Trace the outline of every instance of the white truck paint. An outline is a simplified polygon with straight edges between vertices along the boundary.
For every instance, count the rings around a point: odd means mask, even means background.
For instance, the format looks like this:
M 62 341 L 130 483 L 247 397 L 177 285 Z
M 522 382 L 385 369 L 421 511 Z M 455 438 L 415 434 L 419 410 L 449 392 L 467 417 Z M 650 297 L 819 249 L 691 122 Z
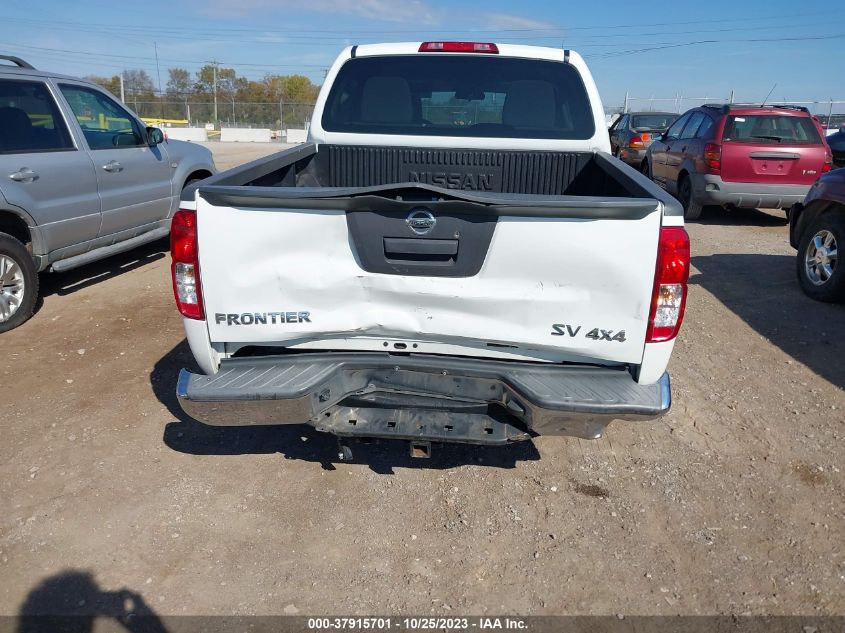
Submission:
M 431 386 L 427 366 L 403 366 L 417 358 L 438 359 L 471 390 L 486 384 L 479 376 L 489 370 L 499 376 L 489 388 L 500 395 L 486 401 L 511 408 L 528 431 L 597 437 L 609 420 L 656 416 L 669 408 L 667 365 L 674 339 L 647 342 L 660 240 L 665 227 L 683 227 L 682 215 L 674 200 L 610 155 L 603 108 L 593 79 L 579 54 L 557 49 L 504 45 L 486 59 L 543 60 L 542 73 L 567 66 L 576 72 L 589 102 L 590 134 L 569 128 L 570 138 L 540 138 L 529 127 L 546 113 L 529 102 L 509 118 L 527 126 L 534 139 L 510 132 L 506 106 L 501 106 L 502 123 L 473 123 L 508 135 L 432 134 L 427 126 L 448 126 L 451 122 L 424 122 L 417 133 L 340 130 L 328 110 L 339 107 L 331 90 L 352 59 L 405 64 L 448 56 L 459 61 L 478 53 L 420 52 L 420 43 L 352 46 L 343 51 L 329 71 L 317 102 L 307 145 L 222 175 L 183 200 L 183 208 L 196 211 L 203 318 L 185 318 L 190 346 L 206 377 L 184 373 L 177 391 L 186 411 L 212 423 L 292 422 L 286 407 L 316 394 L 312 383 L 295 394 L 266 389 L 291 387 L 285 380 L 263 377 L 319 374 L 338 391 L 334 376 L 358 376 L 360 365 L 391 358 L 394 379 L 366 365 L 382 383 L 356 391 L 349 386 L 341 398 L 307 411 L 310 424 L 339 435 L 384 435 L 388 417 L 407 415 L 442 426 L 419 439 L 450 440 L 438 415 L 444 408 L 469 431 L 456 441 L 487 443 L 472 430 L 475 417 L 446 405 L 462 402 L 453 385 Z M 443 247 L 454 237 L 454 263 L 470 249 L 467 233 L 441 236 L 440 244 L 400 228 L 385 228 L 383 260 L 373 269 L 363 229 L 356 228 L 356 213 L 404 219 L 413 204 L 430 211 L 435 223 L 452 221 L 465 206 L 495 225 L 475 273 L 455 276 L 418 270 L 417 255 L 402 252 L 397 264 L 387 246 L 397 239 L 402 248 Z M 396 106 L 372 106 L 390 124 L 406 106 L 404 100 L 385 92 L 384 100 Z M 528 388 L 511 372 L 568 371 L 562 378 L 532 377 Z M 518 80 L 519 89 L 552 95 L 539 80 Z M 564 103 L 553 124 L 576 120 L 575 105 Z M 512 193 L 478 191 L 489 178 Z M 373 186 L 360 183 L 381 173 L 399 173 Z M 377 80 L 393 89 L 404 85 L 389 73 Z M 508 86 L 469 95 L 489 104 L 490 93 Z M 369 430 L 340 428 L 348 417 Z M 416 87 L 425 102 L 440 84 L 433 78 L 434 91 Z M 496 441 L 514 441 L 513 433 L 496 431 Z M 364 407 L 355 398 L 369 398 L 378 404 Z M 511 91 L 505 99 L 532 101 Z M 390 181 L 408 188 L 394 195 Z M 553 178 L 568 180 L 559 193 Z M 638 399 L 656 398 L 651 410 Z M 498 167 L 479 171 L 484 160 Z

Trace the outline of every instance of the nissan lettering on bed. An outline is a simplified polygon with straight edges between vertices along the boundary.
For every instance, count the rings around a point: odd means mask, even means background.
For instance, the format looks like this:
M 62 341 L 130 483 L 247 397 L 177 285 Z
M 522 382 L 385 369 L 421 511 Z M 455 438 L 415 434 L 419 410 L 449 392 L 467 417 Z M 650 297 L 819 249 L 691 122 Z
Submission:
M 599 93 L 581 56 L 569 50 L 464 41 L 354 45 L 342 51 L 325 78 L 305 144 L 220 174 L 185 196 L 173 222 L 173 284 L 190 346 L 202 373 L 181 372 L 175 389 L 183 410 L 210 425 L 308 424 L 339 437 L 338 458 L 351 459 L 354 438 L 390 438 L 408 442 L 411 455 L 425 458 L 437 441 L 500 446 L 544 434 L 598 438 L 613 420 L 635 423 L 657 419 L 671 407 L 667 365 L 684 315 L 690 249 L 680 206 L 661 189 L 611 156 Z
M 449 189 L 479 190 L 488 191 L 493 189 L 492 183 L 494 174 L 490 173 L 467 173 L 455 172 L 451 173 L 441 172 L 427 172 L 413 171 L 409 173 L 409 182 L 430 184 Z

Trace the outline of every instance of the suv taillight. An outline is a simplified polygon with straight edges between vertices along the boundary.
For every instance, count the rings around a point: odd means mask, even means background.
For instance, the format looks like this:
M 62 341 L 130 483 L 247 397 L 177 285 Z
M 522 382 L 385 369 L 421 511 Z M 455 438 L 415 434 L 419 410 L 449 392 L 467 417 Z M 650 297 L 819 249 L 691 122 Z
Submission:
M 644 138 L 641 136 L 632 136 L 628 142 L 628 147 L 632 149 L 644 149 L 645 147 L 644 142 Z
M 172 264 L 171 269 L 175 299 L 180 313 L 187 318 L 203 320 L 204 316 L 199 270 L 197 234 L 197 216 L 194 210 L 179 209 L 172 219 L 170 239 L 171 245 Z
M 719 172 L 721 168 L 721 145 L 714 143 L 706 143 L 704 149 L 704 160 L 710 172 Z
M 832 154 L 826 146 L 825 151 L 825 156 L 824 163 L 822 167 L 822 173 L 826 173 L 832 171 L 833 159 Z
M 680 329 L 685 309 L 690 260 L 690 244 L 687 232 L 681 227 L 661 227 L 658 247 L 657 264 L 649 320 L 646 336 L 646 343 L 662 342 L 673 339 Z

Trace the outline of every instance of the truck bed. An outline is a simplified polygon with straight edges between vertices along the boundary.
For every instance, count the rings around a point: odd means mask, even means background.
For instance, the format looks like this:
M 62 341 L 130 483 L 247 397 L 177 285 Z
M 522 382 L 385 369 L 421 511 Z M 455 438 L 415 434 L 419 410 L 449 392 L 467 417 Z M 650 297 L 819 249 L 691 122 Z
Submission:
M 490 204 L 514 203 L 525 206 L 537 206 L 552 202 L 559 206 L 575 202 L 581 207 L 588 202 L 599 214 L 602 208 L 623 206 L 632 213 L 653 209 L 655 200 L 666 205 L 665 215 L 681 214 L 677 202 L 653 183 L 622 163 L 603 153 L 383 147 L 306 144 L 260 159 L 206 180 L 199 186 L 205 197 L 223 204 L 247 204 L 249 198 L 260 199 L 261 206 L 290 206 L 292 198 L 300 208 L 303 198 L 347 198 L 371 194 L 407 200 L 415 195 L 410 189 L 418 189 L 417 199 L 432 200 L 428 192 L 469 201 Z M 194 189 L 186 189 L 183 200 L 194 200 Z

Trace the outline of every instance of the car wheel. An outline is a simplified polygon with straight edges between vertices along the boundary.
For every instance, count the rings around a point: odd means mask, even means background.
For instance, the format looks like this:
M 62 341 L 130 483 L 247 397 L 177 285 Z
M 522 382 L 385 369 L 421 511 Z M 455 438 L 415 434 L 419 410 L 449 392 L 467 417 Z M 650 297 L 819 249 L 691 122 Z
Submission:
M 699 218 L 703 209 L 702 205 L 696 201 L 693 196 L 692 184 L 691 179 L 688 175 L 683 175 L 678 184 L 678 198 L 682 205 L 684 210 L 684 218 L 688 220 L 694 220 Z
M 20 241 L 7 234 L 0 233 L 0 332 L 6 332 L 22 324 L 31 317 L 38 294 L 38 275 L 31 255 Z
M 845 244 L 845 216 L 834 213 L 826 214 L 816 219 L 804 232 L 799 242 L 797 261 L 797 272 L 800 284 L 806 295 L 816 300 L 827 302 L 837 302 L 845 300 L 845 265 L 841 264 L 838 255 L 838 248 Z
M 648 161 L 649 160 L 644 160 L 641 165 L 641 166 L 640 170 L 643 175 L 648 178 L 651 179 L 651 174 L 650 167 Z

